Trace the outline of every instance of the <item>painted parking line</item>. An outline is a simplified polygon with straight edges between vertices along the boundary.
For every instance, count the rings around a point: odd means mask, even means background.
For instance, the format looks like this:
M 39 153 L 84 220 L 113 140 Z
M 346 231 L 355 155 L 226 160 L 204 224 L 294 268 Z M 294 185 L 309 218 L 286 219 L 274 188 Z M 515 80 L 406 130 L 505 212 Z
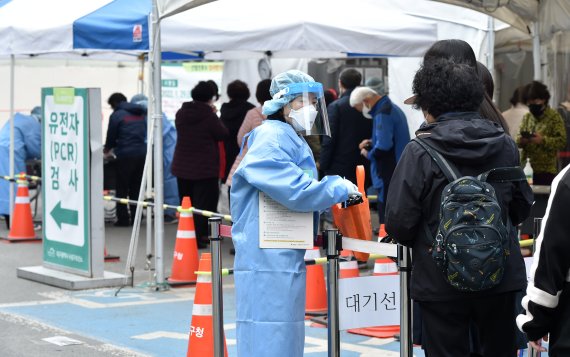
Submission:
M 185 355 L 188 345 L 188 330 L 191 322 L 194 293 L 195 288 L 156 293 L 138 289 L 126 289 L 114 297 L 115 289 L 105 289 L 92 291 L 51 293 L 42 295 L 47 300 L 22 304 L 8 304 L 0 306 L 0 311 L 11 314 L 16 314 L 90 338 L 151 356 L 178 356 Z M 399 343 L 392 339 L 382 340 L 341 332 L 341 348 L 343 357 L 383 356 L 389 357 L 398 355 Z M 233 289 L 224 287 L 224 327 L 229 356 L 236 356 L 235 294 Z M 325 328 L 314 327 L 307 321 L 306 326 L 305 355 L 313 357 L 327 357 L 327 332 Z M 423 356 L 422 351 L 417 351 L 416 356 Z

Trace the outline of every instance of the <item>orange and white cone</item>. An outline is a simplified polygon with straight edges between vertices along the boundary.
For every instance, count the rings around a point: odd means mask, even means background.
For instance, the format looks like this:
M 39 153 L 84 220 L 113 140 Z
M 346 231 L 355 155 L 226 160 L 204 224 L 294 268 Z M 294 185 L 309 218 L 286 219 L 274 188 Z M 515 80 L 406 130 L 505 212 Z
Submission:
M 341 279 L 346 278 L 350 278 L 359 277 L 358 261 L 356 260 L 352 260 L 348 261 L 340 261 L 339 264 L 339 278 Z
M 171 276 L 167 279 L 167 283 L 172 286 L 195 284 L 197 279 L 196 271 L 198 270 L 198 253 L 193 215 L 191 211 L 192 205 L 189 197 L 184 197 L 182 203 L 182 209 L 180 213 L 176 241 L 173 256 L 173 260 L 171 272 Z
M 322 265 L 315 264 L 306 266 L 306 314 L 311 315 L 321 315 L 327 313 L 327 295 L 323 269 Z M 305 252 L 305 259 L 316 259 L 320 258 L 320 253 L 319 248 L 314 248 Z
M 212 279 L 211 275 L 199 275 L 198 279 L 193 307 L 188 346 L 187 357 L 214 357 L 214 342 L 213 319 L 212 294 Z M 211 272 L 211 253 L 202 253 L 199 263 L 199 272 Z M 224 356 L 228 356 L 226 343 L 224 334 Z
M 355 329 L 351 329 L 347 331 L 354 334 L 364 335 L 370 337 L 385 338 L 391 338 L 400 333 L 400 325 L 390 325 L 388 326 L 382 326 L 363 328 Z M 398 271 L 397 266 L 395 262 L 388 258 L 380 258 L 375 261 L 373 276 L 399 275 Z
M 27 241 L 37 241 L 41 240 L 35 233 L 29 196 L 28 183 L 24 178 L 17 181 L 18 186 L 17 191 L 13 213 L 11 220 L 11 224 L 10 231 L 6 239 L 10 242 Z
M 385 230 L 385 225 L 383 224 L 381 224 L 379 230 L 378 238 L 378 242 L 382 241 L 380 240 L 387 236 L 387 232 Z

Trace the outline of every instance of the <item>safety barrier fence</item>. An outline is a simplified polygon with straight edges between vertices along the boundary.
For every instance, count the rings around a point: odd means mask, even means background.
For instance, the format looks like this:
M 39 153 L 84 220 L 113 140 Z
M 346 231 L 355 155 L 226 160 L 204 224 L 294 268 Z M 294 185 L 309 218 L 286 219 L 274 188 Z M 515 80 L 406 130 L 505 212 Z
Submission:
M 41 177 L 37 176 L 22 174 L 20 174 L 16 176 L 0 176 L 1 179 L 11 182 L 25 181 L 36 182 L 40 182 L 42 181 Z
M 395 257 L 400 279 L 400 356 L 407 357 L 413 357 L 412 330 L 412 304 L 410 296 L 411 249 L 403 245 L 360 240 L 342 236 L 337 229 L 327 229 L 323 235 L 323 247 L 326 253 L 326 258 L 306 260 L 306 264 L 327 264 L 328 336 L 328 357 L 340 357 L 339 289 L 338 285 L 339 277 L 339 263 L 344 258 L 339 255 L 342 249 L 353 250 L 372 254 L 372 257 Z M 222 276 L 233 274 L 233 269 L 226 269 L 222 268 L 221 242 L 223 238 L 231 238 L 231 226 L 225 226 L 221 224 L 221 217 L 214 217 L 209 219 L 209 227 L 211 246 L 211 272 L 196 272 L 200 275 L 212 275 L 214 346 L 214 357 L 224 357 L 223 308 Z M 524 247 L 533 246 L 534 240 L 530 239 L 519 242 Z M 535 219 L 535 236 L 539 236 L 540 224 L 539 219 Z M 529 357 L 537 357 L 540 353 L 529 347 Z

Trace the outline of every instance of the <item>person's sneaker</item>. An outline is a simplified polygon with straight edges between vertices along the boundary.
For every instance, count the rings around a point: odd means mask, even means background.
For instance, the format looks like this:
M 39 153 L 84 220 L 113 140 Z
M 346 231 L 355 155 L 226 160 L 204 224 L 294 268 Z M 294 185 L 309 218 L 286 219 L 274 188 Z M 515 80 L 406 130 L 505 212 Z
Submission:
M 178 219 L 175 217 L 167 215 L 165 215 L 164 218 L 164 224 L 174 224 L 178 223 Z

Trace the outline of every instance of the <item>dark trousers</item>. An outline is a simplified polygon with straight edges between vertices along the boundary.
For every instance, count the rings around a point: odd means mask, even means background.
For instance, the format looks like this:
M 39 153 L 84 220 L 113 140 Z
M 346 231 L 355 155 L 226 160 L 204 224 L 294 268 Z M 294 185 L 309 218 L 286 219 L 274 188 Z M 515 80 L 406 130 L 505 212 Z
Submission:
M 136 157 L 120 158 L 116 160 L 116 196 L 120 198 L 128 198 L 132 200 L 138 200 L 139 193 L 144 169 L 145 156 Z M 130 205 L 130 216 L 129 213 L 129 205 L 117 204 L 117 214 L 118 222 L 126 224 L 132 223 L 136 209 L 136 205 Z
M 475 328 L 479 338 L 480 354 L 485 357 L 512 357 L 516 355 L 515 317 L 515 292 L 480 298 L 456 301 L 434 302 L 419 302 L 422 316 L 422 343 L 427 356 L 446 357 L 470 357 L 470 328 Z
M 212 178 L 197 180 L 188 180 L 180 178 L 177 178 L 180 200 L 186 196 L 190 197 L 193 207 L 202 210 L 206 210 L 216 212 L 219 198 L 219 187 L 218 178 Z M 204 241 L 208 241 L 208 218 L 200 215 L 194 215 L 194 219 L 196 231 L 196 235 L 199 240 Z

